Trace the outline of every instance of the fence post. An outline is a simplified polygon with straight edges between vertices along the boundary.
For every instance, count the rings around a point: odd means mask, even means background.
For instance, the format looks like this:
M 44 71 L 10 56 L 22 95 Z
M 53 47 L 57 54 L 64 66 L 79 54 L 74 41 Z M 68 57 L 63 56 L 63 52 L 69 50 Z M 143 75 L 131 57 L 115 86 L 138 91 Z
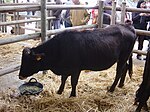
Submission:
M 41 38 L 42 42 L 46 41 L 47 39 L 46 25 L 46 4 L 47 0 L 41 0 Z M 48 71 L 43 71 L 43 74 L 46 74 L 47 72 Z
M 97 25 L 98 23 L 98 28 L 102 28 L 103 22 L 103 11 L 104 5 L 104 1 L 99 0 L 98 3 L 99 3 L 98 12 L 98 22 Z
M 124 1 L 122 2 L 121 15 L 121 23 L 124 23 L 125 22 L 125 18 L 126 8 L 126 2 Z
M 116 20 L 116 1 L 114 0 L 112 2 L 112 7 L 111 20 L 111 25 L 114 25 Z
M 1 17 L 2 21 L 2 22 L 6 22 L 6 13 L 2 13 L 2 19 Z M 2 26 L 2 32 L 5 32 L 6 34 L 7 30 L 6 26 Z M 5 0 L 2 0 L 1 3 L 2 4 L 6 3 L 3 1 Z
M 0 13 L 0 22 L 2 22 L 2 13 Z M 0 4 L 2 4 L 2 0 L 0 0 Z M 3 26 L 0 26 L 0 32 L 2 27 Z
M 46 31 L 46 1 L 48 0 L 41 0 L 41 38 L 42 42 L 46 41 L 47 36 Z
M 52 20 L 48 20 L 48 22 L 47 26 L 48 30 L 52 30 Z M 52 17 L 52 10 L 48 10 L 47 13 L 48 11 L 47 15 L 48 17 Z M 51 0 L 48 0 L 48 2 L 51 2 Z M 51 36 L 48 36 L 48 38 L 51 38 Z M 53 5 L 53 4 L 52 3 L 52 5 Z

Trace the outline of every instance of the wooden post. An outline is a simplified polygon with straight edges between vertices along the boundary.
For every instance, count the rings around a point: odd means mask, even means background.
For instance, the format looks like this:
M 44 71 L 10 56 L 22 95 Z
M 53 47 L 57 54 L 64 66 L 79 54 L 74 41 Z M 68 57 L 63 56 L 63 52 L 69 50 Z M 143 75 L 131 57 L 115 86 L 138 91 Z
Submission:
M 53 19 L 49 20 L 48 21 L 48 27 L 47 25 L 48 30 L 52 30 L 52 23 Z M 52 17 L 52 10 L 49 10 L 48 13 L 49 13 L 49 17 Z M 51 36 L 48 36 L 48 38 L 51 38 Z
M 17 34 L 21 35 L 19 34 L 25 34 L 25 29 L 23 29 L 19 26 L 22 25 L 20 26 L 25 26 L 25 23 L 21 23 L 23 24 L 17 24 L 16 26 L 16 30 Z M 16 19 L 19 20 L 24 20 L 25 18 L 26 17 L 21 17 L 19 14 L 19 12 L 16 12 Z M 16 0 L 16 4 L 17 3 L 20 1 Z
M 2 19 L 1 17 L 2 21 L 2 22 L 6 22 L 6 13 L 2 13 Z M 6 26 L 2 26 L 2 32 L 7 32 L 7 30 Z M 2 4 L 4 4 L 4 0 L 2 0 L 1 3 Z
M 125 22 L 125 18 L 126 8 L 126 2 L 124 1 L 122 2 L 121 15 L 121 23 L 124 23 Z
M 48 20 L 48 25 L 47 26 L 48 30 L 51 30 L 51 23 L 50 25 L 51 21 L 52 20 Z M 51 17 L 51 12 L 52 14 L 51 10 L 48 10 L 47 13 L 47 17 Z M 51 2 L 51 0 L 48 0 L 48 2 Z
M 103 24 L 103 11 L 104 5 L 104 1 L 99 0 L 98 3 L 99 1 L 98 14 L 98 22 L 97 25 L 98 23 L 98 28 L 102 28 Z
M 115 24 L 116 18 L 116 1 L 113 0 L 112 3 L 112 7 L 111 20 L 111 25 Z
M 0 22 L 2 22 L 2 13 L 0 13 Z M 2 4 L 2 0 L 0 0 L 0 4 Z M 2 27 L 3 26 L 0 26 L 0 32 Z
M 25 29 L 23 29 L 19 26 L 25 26 L 25 23 L 20 23 L 22 24 L 17 24 L 17 31 L 19 35 L 24 34 L 25 34 Z M 17 20 L 25 20 L 25 17 L 19 15 L 21 14 L 18 12 L 17 13 Z
M 0 12 L 0 22 L 2 22 L 2 14 Z M 0 32 L 2 27 L 3 26 L 0 26 Z
M 2 13 L 0 13 L 0 22 L 2 22 Z M 0 4 L 2 4 L 2 0 L 0 0 Z M 1 30 L 2 26 L 0 26 L 0 27 L 0 32 L 2 29 Z
M 41 0 L 41 38 L 42 42 L 46 41 L 47 36 L 46 31 L 46 0 Z
M 4 15 L 5 16 L 3 12 L 2 15 L 2 22 L 6 22 L 5 21 L 4 17 L 5 19 Z M 4 32 L 5 26 L 2 26 L 2 31 L 4 34 L 5 30 Z
M 36 28 L 41 28 L 41 22 L 36 22 Z M 41 11 L 36 11 L 36 16 L 41 16 Z M 39 0 L 35 1 L 39 4 L 41 4 L 41 0 Z
M 18 34 L 17 25 L 16 23 L 14 27 L 12 27 L 12 30 L 14 30 L 14 34 L 18 35 L 16 34 Z M 17 13 L 15 12 L 13 12 L 14 15 L 12 19 L 15 20 L 17 20 Z M 16 0 L 13 0 L 13 3 L 16 3 Z
M 47 39 L 46 25 L 46 9 L 47 11 L 46 6 L 46 1 L 48 0 L 41 0 L 41 38 L 42 42 L 46 41 Z M 48 71 L 43 71 L 43 74 L 46 74 L 47 72 Z
M 52 30 L 52 20 L 48 20 L 48 22 L 47 26 L 48 30 Z M 48 10 L 47 12 L 48 12 L 47 16 L 50 17 L 52 16 L 52 10 Z M 48 0 L 48 2 L 51 2 L 51 0 Z M 51 38 L 51 36 L 48 36 L 48 38 Z
M 5 12 L 4 16 L 4 20 L 6 23 L 7 19 L 7 16 Z M 4 29 L 5 33 L 7 33 L 7 26 L 5 26 Z
M 6 22 L 6 13 L 2 13 L 2 22 Z M 6 34 L 7 30 L 7 26 L 5 25 L 3 26 L 2 27 L 2 32 L 5 32 Z

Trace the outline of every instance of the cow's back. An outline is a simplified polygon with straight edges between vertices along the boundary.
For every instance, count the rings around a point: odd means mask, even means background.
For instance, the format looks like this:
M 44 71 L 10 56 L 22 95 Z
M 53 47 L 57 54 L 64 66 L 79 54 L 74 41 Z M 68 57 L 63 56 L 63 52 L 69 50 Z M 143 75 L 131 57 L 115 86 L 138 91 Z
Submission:
M 123 26 L 113 26 L 103 29 L 88 30 L 82 31 L 67 31 L 57 35 L 53 38 L 59 42 L 60 52 L 59 54 L 61 59 L 61 62 L 65 64 L 64 66 L 70 66 L 70 64 L 73 66 L 77 66 L 83 68 L 81 69 L 101 70 L 109 68 L 113 64 L 117 61 L 121 52 L 128 50 L 128 47 L 133 46 L 134 42 L 134 38 L 133 38 L 131 33 L 134 33 Z M 122 27 L 123 29 L 123 30 L 121 29 Z

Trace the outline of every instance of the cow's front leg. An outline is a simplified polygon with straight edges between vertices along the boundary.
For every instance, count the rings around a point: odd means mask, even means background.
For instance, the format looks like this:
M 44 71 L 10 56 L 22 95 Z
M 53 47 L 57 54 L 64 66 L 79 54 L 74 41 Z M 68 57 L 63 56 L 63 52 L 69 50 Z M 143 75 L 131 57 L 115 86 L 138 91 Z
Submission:
M 146 112 L 149 112 L 148 109 L 147 103 L 145 102 L 139 102 L 139 104 L 135 111 L 136 112 L 141 112 L 142 106 L 143 108 Z
M 142 106 L 144 106 L 139 104 L 135 111 L 136 112 L 141 112 Z
M 57 90 L 57 94 L 62 94 L 63 90 L 64 92 L 65 83 L 68 77 L 68 75 L 62 75 L 61 78 L 61 84 L 58 91 Z
M 71 97 L 76 97 L 76 86 L 77 86 L 80 73 L 81 72 L 76 72 L 75 74 L 74 72 L 71 76 L 71 82 L 72 90 L 70 96 Z

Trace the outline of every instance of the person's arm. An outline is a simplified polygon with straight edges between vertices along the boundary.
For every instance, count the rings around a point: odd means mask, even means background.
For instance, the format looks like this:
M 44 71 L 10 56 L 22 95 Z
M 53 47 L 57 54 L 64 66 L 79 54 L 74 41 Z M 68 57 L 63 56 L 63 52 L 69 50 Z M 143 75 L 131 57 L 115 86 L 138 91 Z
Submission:
M 141 16 L 139 14 L 141 13 L 132 13 L 132 21 L 135 21 L 139 20 Z
M 87 23 L 90 19 L 90 14 L 85 10 L 84 17 L 85 15 L 84 21 L 83 19 L 83 23 Z
M 111 15 L 107 13 L 105 13 L 103 14 L 109 18 L 111 18 Z
M 58 18 L 62 11 L 63 10 L 57 10 L 53 13 L 53 17 L 54 15 L 57 19 Z
M 147 22 L 149 22 L 150 20 L 150 14 L 147 14 L 146 21 Z

